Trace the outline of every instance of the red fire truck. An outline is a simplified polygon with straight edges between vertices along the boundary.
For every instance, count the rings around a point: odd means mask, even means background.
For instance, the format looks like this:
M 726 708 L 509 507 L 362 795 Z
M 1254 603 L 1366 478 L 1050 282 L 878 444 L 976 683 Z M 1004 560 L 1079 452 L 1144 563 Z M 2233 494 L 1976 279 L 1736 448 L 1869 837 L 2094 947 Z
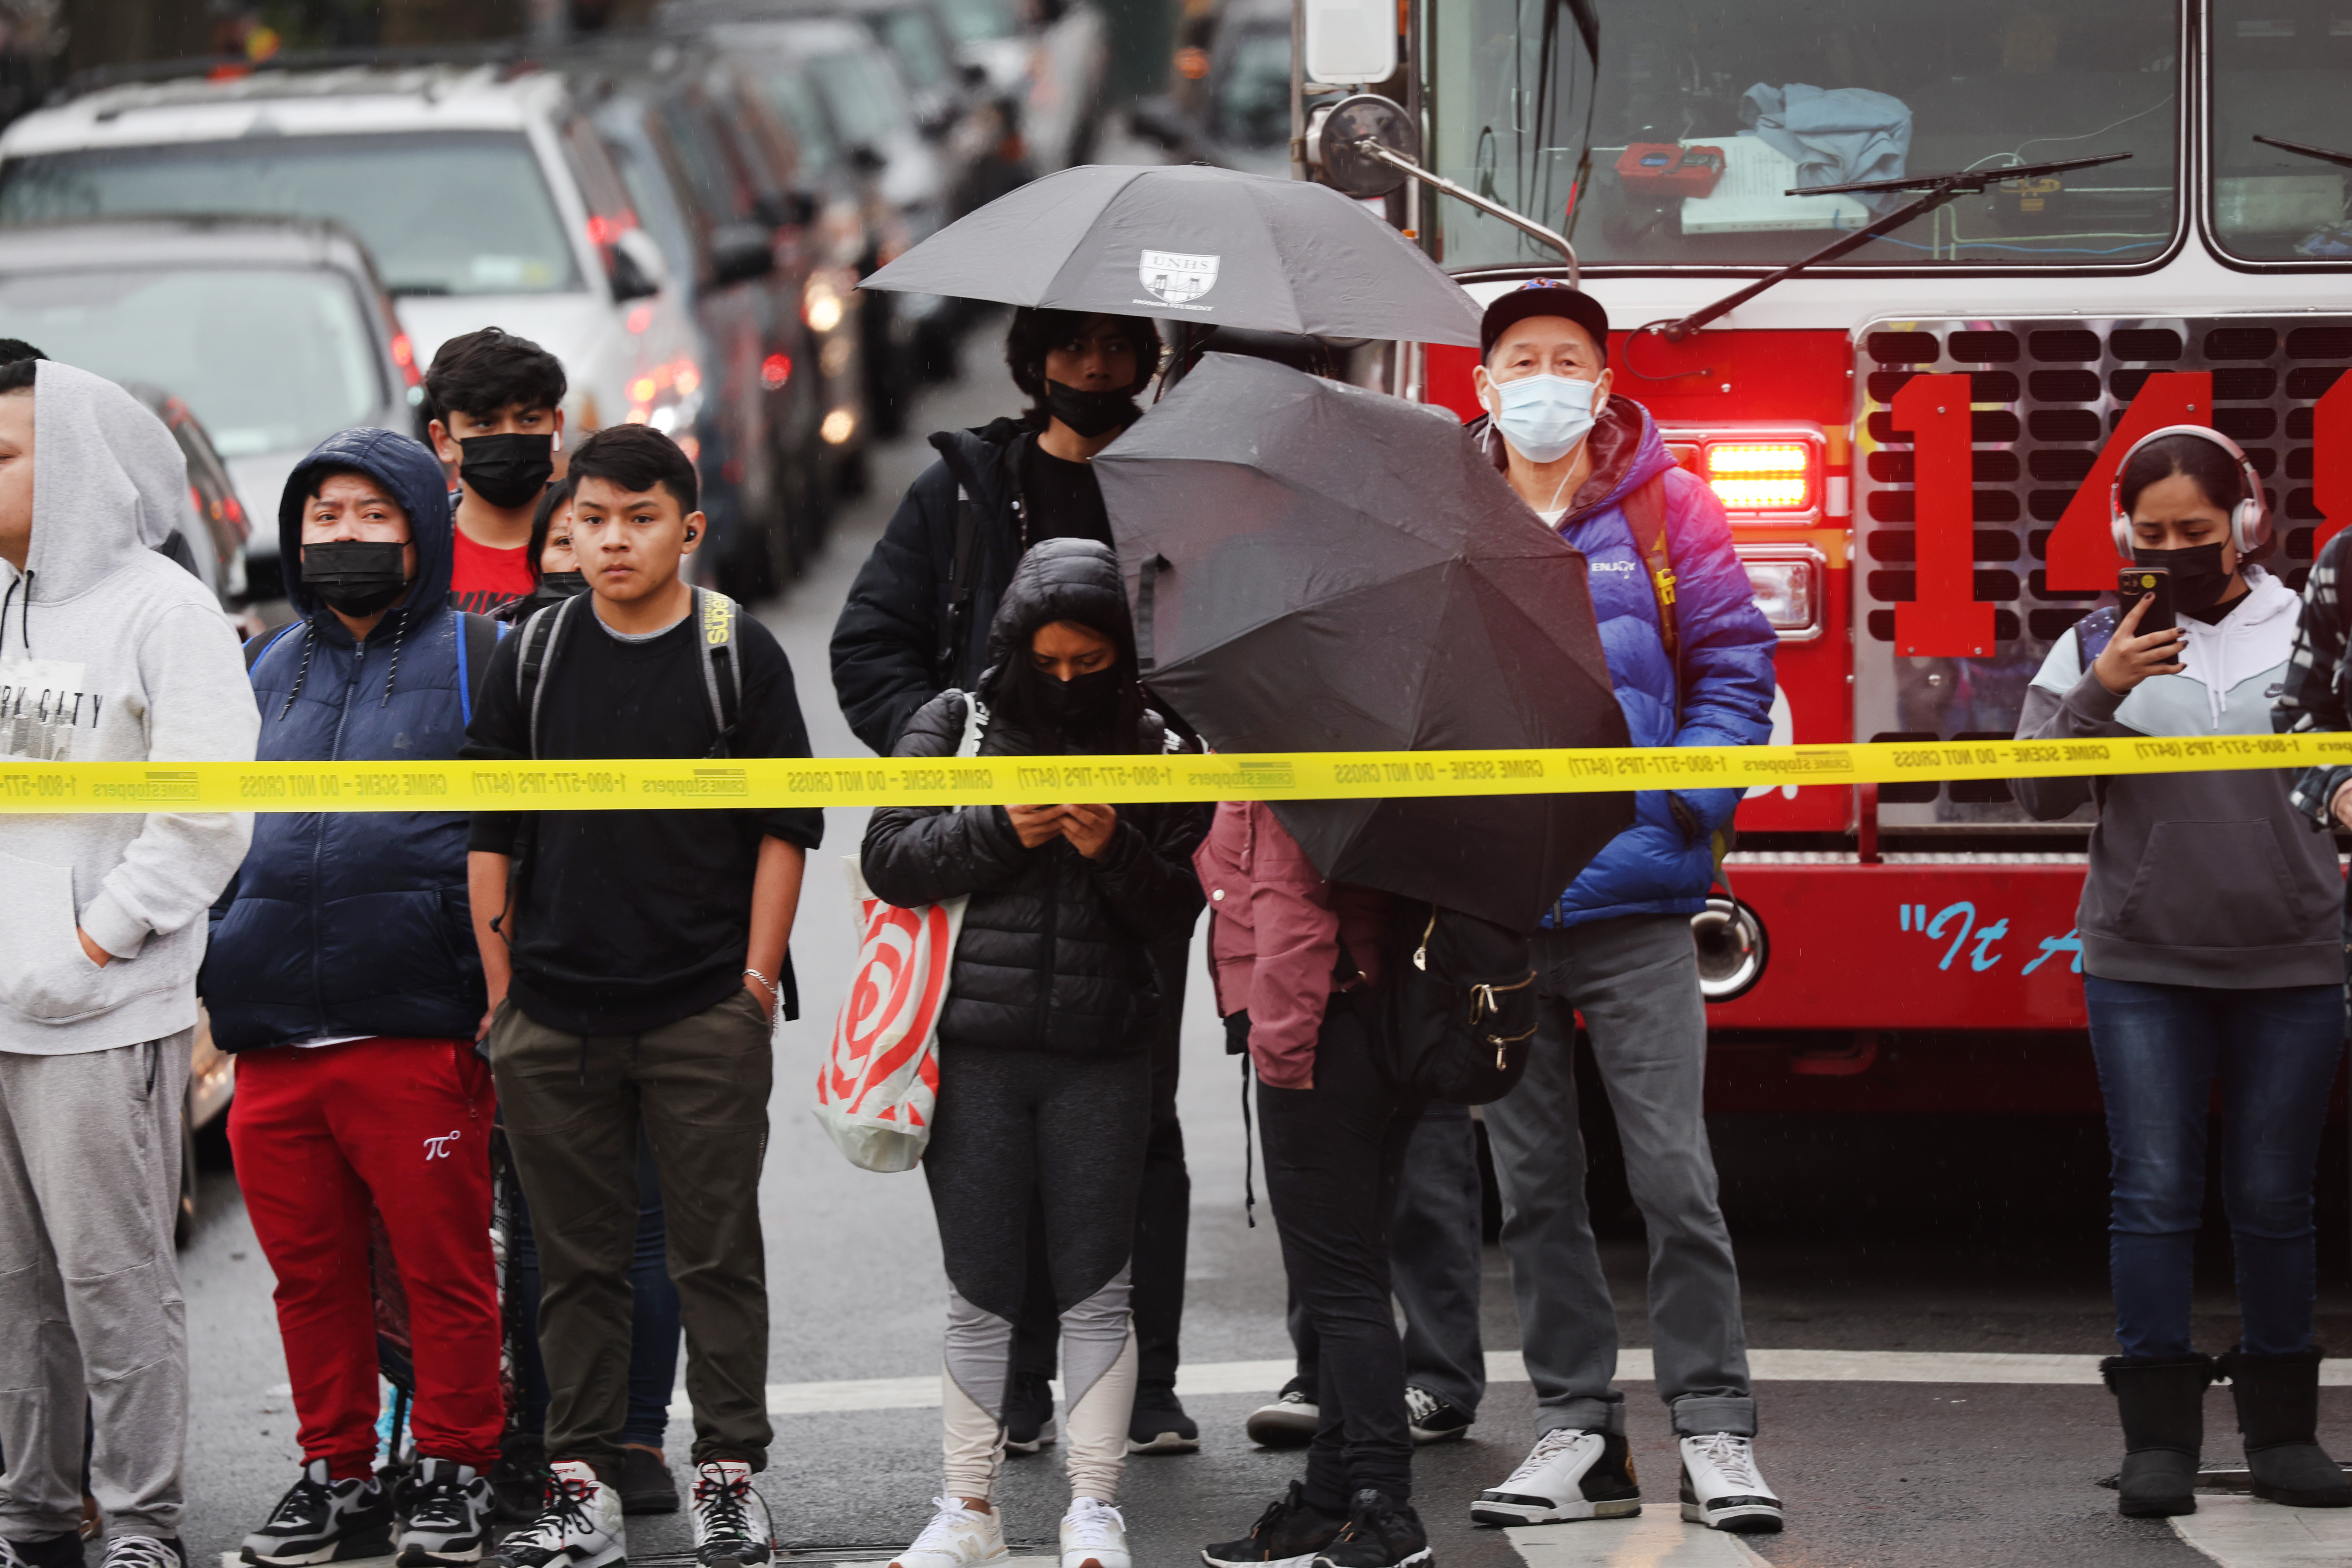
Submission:
M 2112 468 L 2138 431 L 2206 421 L 2247 447 L 2283 542 L 2271 567 L 2299 589 L 2318 545 L 2352 519 L 2352 7 L 2338 0 L 1410 0 L 1399 71 L 1373 89 L 1400 102 L 1427 170 L 1570 238 L 1587 287 L 1611 311 L 1616 390 L 1646 405 L 1684 464 L 1716 486 L 1780 645 L 1776 741 L 1966 742 L 2012 734 L 2024 690 L 2053 643 L 2116 582 L 2108 521 Z M 1714 1017 L 1712 1103 L 1721 1110 L 2095 1110 L 2074 926 L 2088 825 L 2030 823 L 1994 781 L 1750 791 L 1723 900 L 1699 925 Z M 1391 210 L 1478 298 L 1569 268 L 1547 244 L 1465 204 L 1409 184 Z M 1886 219 L 1949 175 L 1970 175 L 1940 204 L 1780 279 L 1693 331 L 1710 305 Z M 1470 351 L 1429 347 L 1402 377 L 1414 394 L 1471 414 Z M 1789 190 L 1876 181 L 1910 188 L 1790 196 Z M 2120 153 L 2129 158 L 2011 177 L 2000 172 Z

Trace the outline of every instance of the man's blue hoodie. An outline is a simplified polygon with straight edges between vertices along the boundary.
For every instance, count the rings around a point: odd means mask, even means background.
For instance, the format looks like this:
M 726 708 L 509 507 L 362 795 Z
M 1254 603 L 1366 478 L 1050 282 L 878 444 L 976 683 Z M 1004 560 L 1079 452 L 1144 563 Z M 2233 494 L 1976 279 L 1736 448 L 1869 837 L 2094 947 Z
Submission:
M 261 722 L 260 760 L 432 760 L 456 758 L 470 715 L 471 658 L 490 638 L 465 631 L 473 617 L 448 607 L 453 523 L 442 468 L 415 439 L 379 428 L 339 433 L 317 447 L 288 479 L 279 506 L 280 551 L 290 600 L 304 620 L 274 632 L 250 670 Z M 261 814 L 248 857 L 213 910 L 211 945 L 199 980 L 216 1043 L 229 1052 L 342 1037 L 472 1038 L 487 1003 L 466 890 L 467 816 L 450 813 Z M 361 645 L 306 585 L 300 565 L 302 510 L 325 472 L 354 469 L 379 482 L 405 510 L 417 552 L 417 579 Z

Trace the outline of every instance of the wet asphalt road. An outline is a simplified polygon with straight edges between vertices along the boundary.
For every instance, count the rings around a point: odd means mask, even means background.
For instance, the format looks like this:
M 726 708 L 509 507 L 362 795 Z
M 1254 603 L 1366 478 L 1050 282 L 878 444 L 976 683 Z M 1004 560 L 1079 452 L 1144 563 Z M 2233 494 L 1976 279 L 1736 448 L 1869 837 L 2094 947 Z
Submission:
M 1756 1346 L 1812 1350 L 2106 1353 L 2097 1127 L 2072 1120 L 1823 1120 L 1724 1116 L 1715 1127 Z M 2206 1562 L 2163 1524 L 2119 1521 L 2095 1481 L 2116 1463 L 2111 1400 L 2096 1385 L 1791 1382 L 1760 1384 L 1762 1467 L 1790 1504 L 1789 1532 L 1751 1542 L 1771 1564 L 1801 1567 L 2172 1564 Z M 794 946 L 807 1016 L 782 1031 L 763 1198 L 772 1300 L 771 1384 L 932 1376 L 945 1291 L 920 1178 L 865 1173 L 843 1162 L 808 1113 L 813 1077 L 855 947 L 838 858 L 855 851 L 864 814 L 835 810 L 810 874 Z M 299 1459 L 265 1264 L 217 1154 L 184 1268 L 194 1367 L 187 1541 L 199 1565 L 235 1546 L 292 1479 Z M 1239 1081 L 1202 986 L 1192 986 L 1182 1105 L 1195 1193 L 1186 1349 L 1188 1363 L 1272 1362 L 1286 1357 L 1279 1260 L 1270 1221 L 1244 1224 Z M 783 1540 L 840 1562 L 885 1557 L 919 1528 L 938 1484 L 936 1411 L 902 1407 L 782 1415 L 763 1489 Z M 1523 1542 L 1467 1525 L 1466 1502 L 1509 1470 L 1530 1436 L 1528 1385 L 1496 1384 L 1469 1440 L 1421 1451 L 1417 1496 L 1446 1568 L 1740 1561 L 1720 1539 L 1659 1551 L 1605 1523 L 1575 1527 L 1557 1542 Z M 1296 1457 L 1253 1448 L 1239 1426 L 1265 1393 L 1219 1393 L 1189 1400 L 1205 1437 L 1199 1455 L 1134 1459 L 1124 1499 L 1139 1564 L 1190 1563 L 1201 1542 L 1238 1534 L 1297 1469 Z M 931 455 L 918 436 L 877 455 L 872 494 L 841 520 L 828 554 L 763 616 L 791 655 L 817 752 L 862 755 L 832 702 L 824 649 L 847 584 L 903 486 Z M 914 428 L 976 424 L 1017 404 L 985 328 L 967 350 L 968 381 L 930 394 Z M 1010 1465 L 1003 1502 L 1014 1542 L 1049 1542 L 1065 1498 L 1053 1449 Z M 1674 1453 L 1649 1384 L 1629 1384 L 1636 1457 L 1656 1516 L 1673 1514 Z M 2352 1346 L 2342 1205 L 2332 1203 L 2323 1254 L 2324 1338 Z M 1622 1225 L 1608 1248 L 1625 1343 L 1645 1345 L 1638 1233 Z M 2200 1330 L 2217 1352 L 2230 1342 L 2226 1253 L 2209 1248 Z M 1507 1273 L 1490 1247 L 1484 1311 L 1489 1351 L 1517 1347 Z M 644 1561 L 687 1550 L 683 1516 L 632 1522 L 632 1555 Z M 2352 1389 L 2327 1390 L 2323 1430 L 2352 1452 Z M 2209 1462 L 2235 1449 L 2225 1393 L 2216 1390 L 2209 1414 Z M 2347 1181 L 2339 1140 L 2323 1178 L 2340 1194 Z M 674 1407 L 672 1456 L 684 1457 L 683 1404 Z

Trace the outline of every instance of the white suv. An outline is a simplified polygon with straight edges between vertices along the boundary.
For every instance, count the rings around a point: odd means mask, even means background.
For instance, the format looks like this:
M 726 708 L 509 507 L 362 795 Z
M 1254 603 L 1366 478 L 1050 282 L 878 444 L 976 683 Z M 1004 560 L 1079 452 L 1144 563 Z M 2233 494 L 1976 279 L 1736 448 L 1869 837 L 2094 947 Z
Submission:
M 569 378 L 568 423 L 576 432 L 627 419 L 652 423 L 690 442 L 702 395 L 696 330 L 656 246 L 637 228 L 623 186 L 598 138 L 555 74 L 499 67 L 431 66 L 255 73 L 235 80 L 182 79 L 103 89 L 16 120 L 0 137 L 0 225 L 120 215 L 298 214 L 336 218 L 365 242 L 399 313 L 418 371 L 447 337 L 491 324 L 535 341 L 562 360 Z M 247 494 L 274 498 L 284 473 L 239 477 Z

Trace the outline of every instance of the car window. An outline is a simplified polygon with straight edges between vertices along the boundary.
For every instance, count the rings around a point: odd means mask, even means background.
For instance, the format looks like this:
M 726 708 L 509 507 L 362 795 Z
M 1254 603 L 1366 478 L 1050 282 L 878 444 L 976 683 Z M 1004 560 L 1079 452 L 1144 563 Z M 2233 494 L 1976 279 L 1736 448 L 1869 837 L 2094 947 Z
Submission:
M 876 13 L 872 18 L 878 39 L 890 50 L 910 81 L 918 89 L 933 90 L 946 84 L 950 67 L 929 17 L 920 11 L 908 9 Z
M 695 271 L 694 242 L 669 182 L 664 178 L 649 147 L 616 138 L 606 142 L 606 150 L 621 179 L 641 226 L 653 237 L 661 248 L 675 278 L 691 279 Z
M 959 44 L 1015 37 L 1020 31 L 1020 22 L 1013 6 L 1004 0 L 944 0 L 940 8 L 943 21 Z
M 182 397 L 203 422 L 223 458 L 307 449 L 331 433 L 379 417 L 387 398 L 378 352 L 351 281 L 321 269 L 194 268 L 92 268 L 0 277 L 0 334 L 36 342 L 50 356 L 115 380 L 148 383 Z
M 734 222 L 749 211 L 750 198 L 715 131 L 698 106 L 679 98 L 665 101 L 659 113 L 667 137 L 696 201 L 709 224 Z
M 120 215 L 257 213 L 312 216 L 339 219 L 366 241 L 386 286 L 395 293 L 463 295 L 555 292 L 581 288 L 573 254 L 535 153 L 522 134 L 488 132 L 271 137 L 82 150 L 14 159 L 0 166 L 0 224 Z
M 879 60 L 860 51 L 833 55 L 819 62 L 816 76 L 821 92 L 846 142 L 879 149 L 901 132 L 904 108 L 898 85 Z
M 791 127 L 798 142 L 804 172 L 814 175 L 830 169 L 838 158 L 834 129 L 825 109 L 798 64 L 775 60 L 757 68 L 755 73 L 773 106 Z
M 2210 195 L 2214 234 L 2227 253 L 2252 261 L 2352 261 L 2352 198 L 2342 166 L 2256 142 L 2257 135 L 2340 152 L 2352 145 L 2344 110 L 2344 89 L 2352 58 L 2352 15 L 2342 9 L 2269 0 L 2221 0 L 2210 8 Z

